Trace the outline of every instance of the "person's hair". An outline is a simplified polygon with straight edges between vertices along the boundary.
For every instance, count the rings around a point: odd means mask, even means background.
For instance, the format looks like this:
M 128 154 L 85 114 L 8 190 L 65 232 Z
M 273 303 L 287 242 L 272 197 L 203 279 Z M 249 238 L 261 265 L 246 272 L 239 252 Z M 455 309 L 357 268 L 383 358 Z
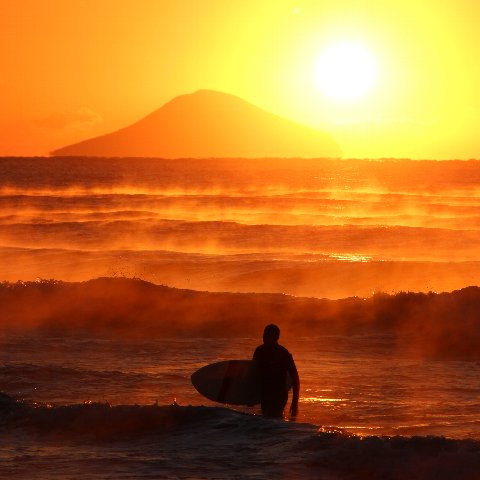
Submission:
M 263 340 L 266 341 L 278 341 L 278 340 L 280 336 L 280 330 L 278 326 L 274 324 L 270 324 L 265 327 L 263 335 Z

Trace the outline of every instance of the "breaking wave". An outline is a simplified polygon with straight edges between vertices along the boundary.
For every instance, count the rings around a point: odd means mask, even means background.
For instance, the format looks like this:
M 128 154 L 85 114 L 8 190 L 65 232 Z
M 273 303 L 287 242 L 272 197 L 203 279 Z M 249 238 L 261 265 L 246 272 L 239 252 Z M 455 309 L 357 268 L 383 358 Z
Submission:
M 22 457 L 23 467 L 45 465 L 50 460 L 52 445 L 87 445 L 96 444 L 95 457 L 98 478 L 122 468 L 124 473 L 126 465 L 105 464 L 113 447 L 127 457 L 133 446 L 142 452 L 143 469 L 147 468 L 149 475 L 161 476 L 175 473 L 176 478 L 261 478 L 261 475 L 278 478 L 387 479 L 477 479 L 480 466 L 480 442 L 471 440 L 453 440 L 440 437 L 361 437 L 312 425 L 272 420 L 216 407 L 189 406 L 127 405 L 113 406 L 98 403 L 63 406 L 51 406 L 19 401 L 0 393 L 0 424 L 4 433 L 21 442 L 24 437 L 34 434 L 39 446 L 36 458 Z M 3 460 L 3 466 L 14 470 L 13 463 L 20 459 Z M 83 473 L 89 473 L 88 467 L 82 465 Z M 99 472 L 100 459 L 104 460 L 102 468 Z M 74 469 L 80 467 L 73 462 Z
M 367 298 L 355 297 L 337 300 L 295 297 L 279 294 L 215 293 L 176 289 L 136 279 L 116 278 L 101 278 L 90 281 L 73 283 L 54 281 L 0 283 L 1 330 L 8 333 L 29 330 L 51 334 L 90 334 L 110 337 L 120 336 L 125 338 L 172 337 L 258 337 L 264 324 L 281 319 L 283 330 L 295 336 L 369 332 L 388 332 L 397 335 L 402 349 L 430 357 L 455 358 L 478 360 L 480 339 L 480 287 L 470 287 L 449 293 L 400 293 L 393 295 L 377 294 Z

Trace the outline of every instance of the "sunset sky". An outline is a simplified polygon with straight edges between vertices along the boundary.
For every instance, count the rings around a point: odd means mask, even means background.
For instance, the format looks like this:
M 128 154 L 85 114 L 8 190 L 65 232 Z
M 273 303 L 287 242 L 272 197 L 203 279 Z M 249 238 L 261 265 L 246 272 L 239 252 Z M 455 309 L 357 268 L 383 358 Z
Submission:
M 175 96 L 201 89 L 213 89 L 236 95 L 276 114 L 331 133 L 342 147 L 345 157 L 396 157 L 452 159 L 480 158 L 480 63 L 478 59 L 480 4 L 471 0 L 315 0 L 230 1 L 222 0 L 3 0 L 0 18 L 0 99 L 0 155 L 44 155 L 56 148 L 129 125 L 160 107 Z M 367 64 L 346 56 L 347 95 L 337 95 L 328 90 L 319 78 L 319 66 L 326 55 L 340 57 L 341 45 L 350 45 L 356 56 L 366 54 Z M 365 75 L 368 85 L 362 90 L 358 84 Z

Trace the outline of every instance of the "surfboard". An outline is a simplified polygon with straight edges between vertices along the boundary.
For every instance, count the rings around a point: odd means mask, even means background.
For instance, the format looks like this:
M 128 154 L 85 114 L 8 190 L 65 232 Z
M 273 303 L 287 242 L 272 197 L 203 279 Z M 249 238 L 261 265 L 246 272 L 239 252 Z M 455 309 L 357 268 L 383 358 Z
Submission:
M 224 404 L 252 406 L 261 403 L 261 383 L 260 372 L 255 361 L 251 360 L 231 360 L 213 363 L 200 368 L 190 376 L 192 383 L 198 392 L 210 400 Z M 291 378 L 287 372 L 286 385 L 287 390 L 291 388 Z
M 261 393 L 260 374 L 255 362 L 251 360 L 228 360 L 207 365 L 199 369 L 191 375 L 191 379 L 192 383 L 198 392 L 207 398 L 216 402 L 234 405 L 243 405 L 252 406 L 260 403 L 261 399 Z

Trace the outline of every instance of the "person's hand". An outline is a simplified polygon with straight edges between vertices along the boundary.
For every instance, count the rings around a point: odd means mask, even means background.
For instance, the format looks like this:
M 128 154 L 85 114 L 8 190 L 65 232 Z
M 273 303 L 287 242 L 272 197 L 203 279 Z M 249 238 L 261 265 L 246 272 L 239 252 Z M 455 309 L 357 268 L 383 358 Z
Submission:
M 290 416 L 293 420 L 297 417 L 298 411 L 298 403 L 293 401 L 290 407 Z

